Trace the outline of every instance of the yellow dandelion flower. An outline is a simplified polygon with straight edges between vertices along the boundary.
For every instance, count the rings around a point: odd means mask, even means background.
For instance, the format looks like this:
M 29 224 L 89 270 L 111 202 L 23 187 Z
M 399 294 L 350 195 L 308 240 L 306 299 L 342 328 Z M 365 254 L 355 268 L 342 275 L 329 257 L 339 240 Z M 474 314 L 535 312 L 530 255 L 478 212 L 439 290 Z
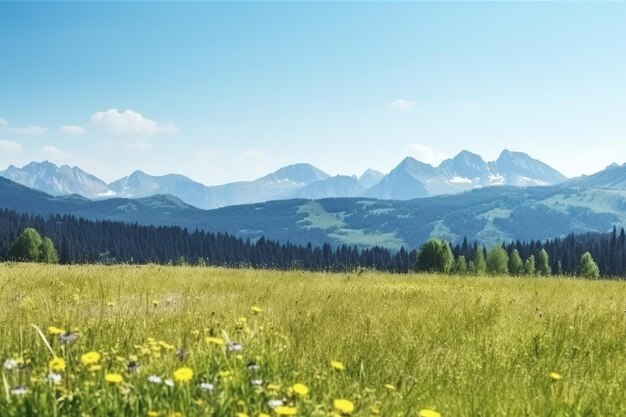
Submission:
M 208 344 L 212 344 L 219 345 L 219 346 L 224 345 L 224 341 L 222 338 L 214 337 L 206 337 L 205 340 Z
M 49 326 L 48 329 L 49 334 L 54 335 L 58 335 L 66 333 L 64 329 L 53 326 Z
M 341 371 L 345 370 L 345 367 L 343 363 L 338 361 L 333 360 L 332 362 L 331 360 L 331 365 L 333 369 Z
M 351 414 L 354 410 L 354 405 L 351 401 L 344 399 L 335 399 L 333 402 L 333 406 L 336 410 L 342 414 Z
M 151 410 L 147 412 L 147 416 L 150 417 L 157 417 L 161 414 L 157 411 L 155 411 Z
M 259 314 L 263 312 L 263 310 L 259 307 L 255 305 L 256 306 L 252 306 L 251 309 L 254 314 Z
M 292 390 L 297 394 L 301 396 L 304 396 L 308 394 L 309 390 L 309 388 L 303 384 L 299 383 L 297 383 L 292 386 Z
M 102 368 L 102 366 L 100 365 L 93 365 L 88 368 L 89 373 L 90 372 L 96 372 L 101 370 Z
M 441 417 L 441 414 L 438 412 L 431 409 L 420 409 L 418 413 L 419 417 Z
M 86 353 L 81 356 L 80 360 L 83 365 L 92 365 L 98 363 L 101 357 L 101 356 L 98 352 L 94 351 L 91 351 Z
M 279 406 L 274 409 L 275 413 L 280 416 L 293 416 L 297 414 L 297 410 L 295 407 L 287 406 Z
M 119 384 L 123 382 L 123 376 L 119 374 L 115 373 L 107 373 L 104 377 L 105 381 L 110 383 L 113 384 Z
M 549 375 L 552 380 L 557 381 L 562 379 L 562 377 L 559 373 L 555 372 L 550 372 L 550 374 Z
M 190 381 L 193 377 L 193 371 L 192 369 L 187 367 L 177 369 L 173 374 L 175 382 L 185 383 Z
M 64 359 L 59 357 L 55 357 L 51 360 L 50 360 L 48 365 L 49 369 L 55 372 L 63 372 L 66 368 L 66 363 Z

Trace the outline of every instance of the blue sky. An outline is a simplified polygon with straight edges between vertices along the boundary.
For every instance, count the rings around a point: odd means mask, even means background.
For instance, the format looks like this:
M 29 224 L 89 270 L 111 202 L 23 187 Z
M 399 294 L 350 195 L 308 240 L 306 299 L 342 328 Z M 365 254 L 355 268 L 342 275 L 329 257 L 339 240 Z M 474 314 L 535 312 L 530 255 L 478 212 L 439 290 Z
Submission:
M 307 161 L 332 174 L 359 174 L 369 167 L 387 172 L 409 154 L 432 164 L 465 148 L 493 161 L 504 148 L 526 152 L 571 176 L 598 171 L 613 162 L 626 163 L 626 3 L 76 3 L 0 3 L 0 169 L 42 159 L 79 166 L 109 181 L 140 169 L 152 174 L 182 173 L 209 185 L 256 178 L 287 164 Z

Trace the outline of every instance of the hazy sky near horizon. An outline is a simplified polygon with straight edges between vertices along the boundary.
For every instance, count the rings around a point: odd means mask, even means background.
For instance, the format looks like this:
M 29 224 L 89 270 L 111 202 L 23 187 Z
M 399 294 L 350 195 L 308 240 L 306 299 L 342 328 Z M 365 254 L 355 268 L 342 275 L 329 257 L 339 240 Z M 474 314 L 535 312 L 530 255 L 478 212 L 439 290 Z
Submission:
M 331 174 L 361 174 L 367 167 L 387 172 L 408 155 L 435 164 L 465 148 L 493 161 L 504 148 L 528 153 L 570 176 L 593 173 L 613 162 L 626 163 L 626 3 L 440 3 L 282 3 L 142 3 L 38 3 L 0 2 L 0 169 L 46 159 L 59 164 L 76 165 L 110 182 L 139 168 L 151 174 L 180 173 L 207 184 L 253 179 L 290 163 L 308 162 Z

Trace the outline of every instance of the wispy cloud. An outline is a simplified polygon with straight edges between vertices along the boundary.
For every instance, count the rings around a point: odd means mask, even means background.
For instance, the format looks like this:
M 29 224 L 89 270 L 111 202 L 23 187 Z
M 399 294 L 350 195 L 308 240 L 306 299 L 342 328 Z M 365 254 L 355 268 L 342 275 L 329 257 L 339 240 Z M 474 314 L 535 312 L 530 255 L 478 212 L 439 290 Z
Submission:
M 0 140 L 0 151 L 7 154 L 14 155 L 21 153 L 23 150 L 23 146 L 19 143 L 13 141 L 5 140 Z
M 389 110 L 398 111 L 406 111 L 414 107 L 415 104 L 416 103 L 405 99 L 398 99 L 388 103 L 387 107 Z
M 49 159 L 55 161 L 64 161 L 73 157 L 73 155 L 69 152 L 64 151 L 52 145 L 44 145 L 40 150 L 40 152 L 44 158 Z
M 8 128 L 8 131 L 15 134 L 22 135 L 38 135 L 46 133 L 47 129 L 47 128 L 39 126 L 29 126 L 27 127 L 12 127 Z
M 427 145 L 417 144 L 412 144 L 406 149 L 406 154 L 413 157 L 418 160 L 432 165 L 438 165 L 449 156 L 442 152 L 438 151 Z
M 82 126 L 74 125 L 65 125 L 60 128 L 60 129 L 62 133 L 69 135 L 75 135 L 73 136 L 85 134 L 86 130 Z
M 160 133 L 167 134 L 176 134 L 179 130 L 174 124 L 170 123 L 160 124 L 143 116 L 139 113 L 129 109 L 122 112 L 114 108 L 104 111 L 98 112 L 92 115 L 91 122 L 93 126 L 107 133 L 117 135 L 142 135 L 149 136 Z

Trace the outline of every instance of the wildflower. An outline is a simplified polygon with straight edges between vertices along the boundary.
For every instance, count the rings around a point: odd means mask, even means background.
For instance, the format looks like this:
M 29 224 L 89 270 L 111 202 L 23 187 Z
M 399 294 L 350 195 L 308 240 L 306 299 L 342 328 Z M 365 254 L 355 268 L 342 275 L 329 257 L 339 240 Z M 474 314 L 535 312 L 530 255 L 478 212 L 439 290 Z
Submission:
M 119 384 L 123 382 L 123 376 L 119 374 L 115 373 L 107 373 L 104 378 L 106 382 L 108 382 L 112 384 Z
M 274 409 L 276 408 L 284 405 L 284 403 L 282 400 L 272 399 L 273 400 L 269 400 L 267 404 L 270 408 Z
M 187 367 L 177 369 L 173 374 L 175 382 L 185 383 L 190 381 L 193 377 L 193 371 L 192 369 Z
M 163 382 L 161 377 L 160 377 L 156 375 L 151 375 L 147 378 L 149 382 L 156 384 L 160 384 Z
M 557 381 L 562 379 L 562 377 L 559 373 L 555 372 L 550 372 L 550 374 L 549 375 L 552 380 Z
M 212 344 L 219 345 L 219 346 L 224 345 L 224 341 L 222 338 L 214 337 L 206 337 L 205 340 L 208 344 Z
M 55 384 L 60 384 L 62 380 L 62 375 L 59 374 L 54 372 L 50 372 L 47 377 L 47 380 L 52 383 Z
M 55 357 L 49 362 L 48 366 L 50 370 L 57 372 L 62 372 L 65 370 L 66 366 L 65 360 L 63 358 Z
M 205 391 L 213 391 L 214 387 L 214 385 L 210 383 L 206 382 L 200 384 L 200 388 Z
M 251 385 L 257 386 L 261 386 L 263 383 L 262 379 L 254 379 L 250 381 Z
M 335 399 L 333 402 L 333 406 L 336 410 L 342 414 L 351 414 L 354 410 L 354 405 L 351 401 L 344 399 Z
M 339 371 L 344 371 L 345 369 L 344 363 L 337 361 L 332 360 L 331 363 L 332 368 Z
M 18 361 L 14 359 L 10 358 L 12 359 L 7 359 L 4 363 L 3 367 L 7 370 L 12 370 L 17 367 L 18 367 Z
M 17 396 L 25 395 L 29 392 L 27 388 L 22 386 L 16 388 L 11 390 L 10 393 Z
M 171 379 L 165 379 L 163 383 L 169 387 L 174 387 L 174 381 Z
M 248 370 L 254 371 L 260 369 L 260 367 L 257 363 L 252 361 L 253 362 L 248 362 L 247 366 L 246 364 Z
M 81 363 L 86 366 L 87 365 L 92 365 L 98 363 L 101 357 L 99 353 L 95 351 L 91 351 L 82 355 L 80 359 Z
M 297 394 L 301 396 L 303 396 L 307 395 L 309 391 L 308 387 L 303 384 L 299 383 L 297 383 L 292 386 L 293 391 Z
M 295 407 L 285 406 L 279 406 L 274 409 L 274 411 L 277 415 L 282 416 L 292 416 L 297 414 L 297 410 Z
M 441 414 L 436 411 L 429 409 L 420 409 L 418 413 L 419 417 L 441 417 Z
M 243 350 L 243 346 L 242 343 L 236 342 L 230 342 L 228 343 L 227 344 L 227 351 L 230 352 L 240 352 Z
M 65 333 L 65 330 L 54 326 L 49 326 L 48 329 L 49 334 L 54 335 L 59 335 Z
M 256 306 L 252 306 L 251 309 L 254 314 L 258 314 L 262 313 L 263 310 L 260 307 Z
M 68 344 L 73 342 L 78 338 L 78 334 L 70 331 L 71 332 L 66 332 L 59 335 L 59 340 L 64 343 Z

